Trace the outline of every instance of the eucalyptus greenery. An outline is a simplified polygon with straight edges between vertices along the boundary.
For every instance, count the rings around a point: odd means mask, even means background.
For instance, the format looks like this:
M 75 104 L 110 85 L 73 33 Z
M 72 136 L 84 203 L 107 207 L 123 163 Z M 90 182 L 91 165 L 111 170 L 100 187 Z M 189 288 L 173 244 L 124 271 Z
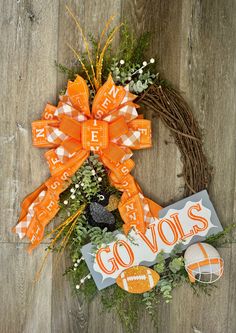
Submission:
M 93 279 L 83 279 L 90 273 L 86 264 L 82 259 L 81 247 L 88 242 L 94 243 L 94 252 L 98 248 L 115 240 L 114 234 L 105 229 L 89 226 L 85 210 L 77 219 L 76 225 L 68 243 L 72 263 L 66 272 L 72 282 L 74 292 L 84 296 L 88 301 L 96 297 L 101 297 L 104 308 L 117 313 L 128 332 L 134 332 L 136 327 L 141 309 L 146 309 L 156 324 L 158 306 L 161 301 L 168 303 L 172 301 L 172 291 L 178 286 L 184 283 L 191 285 L 195 291 L 202 290 L 208 294 L 211 290 L 212 286 L 198 283 L 191 284 L 184 266 L 183 250 L 181 244 L 177 245 L 168 257 L 162 252 L 157 255 L 156 264 L 152 267 L 160 276 L 160 280 L 154 289 L 141 295 L 129 294 L 115 284 L 103 290 L 98 293 L 96 286 Z M 103 83 L 107 78 L 110 72 L 116 84 L 129 85 L 129 89 L 138 95 L 142 93 L 152 84 L 160 81 L 156 68 L 156 62 L 152 59 L 147 60 L 145 52 L 149 44 L 150 35 L 146 33 L 137 39 L 128 26 L 124 25 L 120 37 L 120 45 L 118 51 L 114 54 L 110 48 L 104 58 Z M 61 208 L 60 212 L 61 218 L 65 219 L 74 214 L 83 204 L 87 205 L 93 201 L 99 200 L 99 194 L 105 191 L 119 195 L 121 194 L 110 185 L 106 169 L 96 155 L 91 155 L 71 179 L 71 183 L 60 197 Z M 232 242 L 232 229 L 236 226 L 232 226 L 221 233 L 210 237 L 206 241 L 211 244 L 218 246 Z M 57 63 L 59 70 L 65 74 L 69 80 L 74 80 L 77 74 L 85 77 L 81 66 L 77 64 L 71 68 Z M 95 60 L 98 42 L 94 37 L 90 36 L 93 56 Z M 116 220 L 116 228 L 119 229 L 123 223 L 117 209 L 113 213 Z M 76 287 L 81 280 L 85 281 L 78 290 Z M 91 101 L 95 93 L 90 89 Z M 87 57 L 82 57 L 85 64 Z
M 158 318 L 157 320 L 158 307 L 161 302 L 168 303 L 172 301 L 172 293 L 175 288 L 184 284 L 188 285 L 193 289 L 195 293 L 203 292 L 207 295 L 210 295 L 212 290 L 217 286 L 210 284 L 202 284 L 197 281 L 194 284 L 190 282 L 188 275 L 184 267 L 182 244 L 176 245 L 168 258 L 164 252 L 159 253 L 156 258 L 156 263 L 152 268 L 160 275 L 160 279 L 157 285 L 151 290 L 142 294 L 127 294 L 127 292 L 121 289 L 115 284 L 98 292 L 95 284 L 92 279 L 86 281 L 78 291 L 75 287 L 79 280 L 90 272 L 84 262 L 80 263 L 76 269 L 72 266 L 67 272 L 72 278 L 74 292 L 84 296 L 88 300 L 92 299 L 95 297 L 101 297 L 102 304 L 106 310 L 117 313 L 127 332 L 134 332 L 137 326 L 140 312 L 144 310 L 148 312 L 156 326 L 158 326 Z M 210 240 L 213 245 L 217 241 L 218 246 L 234 241 L 230 232 L 236 227 L 233 226 L 225 231 L 210 237 Z M 73 258 L 73 260 L 76 264 L 77 257 Z
M 145 33 L 138 38 L 134 34 L 128 24 L 126 24 L 121 28 L 120 39 L 120 45 L 118 51 L 114 52 L 109 48 L 104 56 L 103 77 L 103 83 L 105 82 L 110 72 L 116 85 L 129 85 L 129 90 L 135 94 L 139 95 L 155 82 L 159 82 L 159 75 L 156 70 L 156 62 L 154 58 L 149 59 L 145 53 L 150 42 L 150 33 Z M 65 74 L 68 80 L 74 80 L 78 74 L 85 78 L 84 73 L 79 63 L 70 67 L 56 62 L 56 65 L 61 72 Z M 89 36 L 92 48 L 91 52 L 95 63 L 97 47 L 98 47 L 98 42 L 94 36 Z M 89 70 L 90 67 L 85 53 L 81 58 Z M 94 96 L 94 91 L 90 89 L 90 96 L 92 100 Z M 88 81 L 87 83 L 89 87 L 90 87 Z
M 60 196 L 60 210 L 59 215 L 62 220 L 64 220 L 76 213 L 84 203 L 87 208 L 89 204 L 94 201 L 99 203 L 100 197 L 103 193 L 114 194 L 119 197 L 120 195 L 119 191 L 110 185 L 107 172 L 104 166 L 96 154 L 92 154 L 88 158 L 78 170 L 71 179 L 71 182 L 68 187 Z M 110 232 L 105 228 L 102 230 L 98 227 L 93 227 L 88 223 L 87 216 L 87 211 L 86 208 L 77 218 L 76 225 L 69 239 L 68 246 L 70 249 L 71 256 L 73 260 L 77 260 L 81 255 L 80 249 L 84 245 L 89 242 L 93 243 L 95 247 L 101 246 L 101 244 L 107 244 L 115 239 L 114 234 Z M 113 212 L 116 222 L 116 227 L 119 228 L 122 221 L 118 209 Z M 66 228 L 61 237 L 67 232 Z

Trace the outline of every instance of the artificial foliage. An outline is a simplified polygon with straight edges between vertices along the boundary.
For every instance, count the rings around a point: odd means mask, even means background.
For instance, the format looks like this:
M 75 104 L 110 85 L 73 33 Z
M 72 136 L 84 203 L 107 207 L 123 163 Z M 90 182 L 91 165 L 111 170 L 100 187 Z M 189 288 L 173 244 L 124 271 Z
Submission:
M 80 295 L 83 294 L 86 299 L 90 300 L 95 297 L 100 297 L 105 309 L 113 311 L 117 314 L 128 332 L 133 332 L 138 322 L 139 314 L 142 308 L 148 312 L 157 326 L 158 324 L 156 314 L 158 310 L 159 303 L 163 301 L 167 303 L 172 302 L 172 290 L 184 283 L 190 285 L 196 292 L 202 291 L 209 294 L 214 286 L 199 283 L 191 284 L 184 266 L 183 252 L 181 249 L 181 244 L 174 249 L 168 259 L 162 252 L 157 255 L 157 263 L 152 267 L 160 276 L 160 280 L 156 287 L 150 291 L 140 295 L 129 294 L 120 288 L 115 284 L 103 290 L 98 293 L 96 286 L 92 279 L 87 279 L 85 283 L 81 284 L 80 288 L 76 290 L 76 285 L 88 275 L 89 271 L 85 263 L 80 261 L 81 255 L 79 250 L 82 245 L 89 241 L 94 242 L 94 248 L 103 244 L 109 243 L 113 236 L 105 229 L 93 228 L 81 226 L 86 224 L 84 215 L 79 218 L 83 219 L 82 223 L 78 223 L 71 244 L 71 257 L 73 262 L 67 273 L 72 282 L 73 290 Z M 127 24 L 121 29 L 120 40 L 120 46 L 117 52 L 113 54 L 111 50 L 104 56 L 104 69 L 103 74 L 105 80 L 110 72 L 115 82 L 122 85 L 129 84 L 130 90 L 140 96 L 140 101 L 144 100 L 143 104 L 149 106 L 148 101 L 152 101 L 146 97 L 146 92 L 142 98 L 142 93 L 155 83 L 155 86 L 170 89 L 167 82 L 160 77 L 157 70 L 157 62 L 152 58 L 146 62 L 146 52 L 148 48 L 150 34 L 147 33 L 137 38 Z M 221 245 L 232 241 L 231 235 L 231 230 L 227 229 L 220 234 L 209 237 L 209 244 Z M 57 64 L 58 68 L 65 74 L 68 79 L 74 79 L 77 74 L 84 75 L 81 67 L 68 68 L 62 64 Z M 90 36 L 92 42 L 93 54 L 96 55 L 97 43 L 94 37 Z M 104 169 L 100 164 L 100 177 L 106 178 Z M 94 188 L 100 190 L 100 184 L 94 181 Z M 201 185 L 204 189 L 207 184 L 207 176 L 204 175 L 205 183 Z M 186 190 L 191 193 L 187 179 L 186 180 Z M 84 167 L 78 171 L 80 176 L 84 173 Z M 63 204 L 63 210 L 72 209 L 73 205 L 69 208 Z M 162 112 L 161 117 L 165 117 L 164 108 L 160 108 Z M 91 168 L 86 176 L 91 178 Z M 83 196 L 87 195 L 83 188 Z M 181 139 L 186 137 L 179 134 Z M 207 161 L 206 163 L 206 170 L 208 170 Z M 119 226 L 119 218 L 116 225 Z M 105 184 L 109 187 L 106 179 Z M 203 160 L 205 161 L 205 157 L 203 154 Z M 77 203 L 81 204 L 81 200 Z
M 99 292 L 92 278 L 90 278 L 80 285 L 81 280 L 88 276 L 90 272 L 85 262 L 81 260 L 81 254 L 80 250 L 82 246 L 89 242 L 94 243 L 94 252 L 98 248 L 115 240 L 114 233 L 110 232 L 105 228 L 92 227 L 88 224 L 85 213 L 78 217 L 77 223 L 69 242 L 68 247 L 72 263 L 65 272 L 71 282 L 72 286 L 73 292 L 84 297 L 88 302 L 95 297 L 101 297 L 101 301 L 105 309 L 116 312 L 128 332 L 132 332 L 138 323 L 139 313 L 143 308 L 148 312 L 156 325 L 158 325 L 156 313 L 157 313 L 160 302 L 168 303 L 172 301 L 172 293 L 174 289 L 184 283 L 190 286 L 197 294 L 201 291 L 207 294 L 210 294 L 215 285 L 202 284 L 198 282 L 191 284 L 184 266 L 183 251 L 181 248 L 181 244 L 177 245 L 168 258 L 162 252 L 157 255 L 157 263 L 152 267 L 160 276 L 160 280 L 157 286 L 152 290 L 141 295 L 129 295 L 115 284 Z M 72 180 L 71 184 L 61 197 L 61 209 L 60 213 L 62 220 L 73 214 L 84 203 L 88 204 L 93 200 L 98 200 L 99 195 L 105 191 L 111 194 L 119 195 L 120 193 L 110 185 L 105 168 L 96 155 L 91 155 L 81 168 L 78 170 Z M 211 244 L 218 247 L 223 246 L 233 241 L 232 232 L 235 226 L 232 225 L 216 235 L 210 236 L 206 241 Z M 118 230 L 121 227 L 122 223 L 118 210 L 113 211 L 116 220 Z
M 85 262 L 81 262 L 77 267 L 77 261 L 80 257 L 77 252 L 73 257 L 73 264 L 66 272 L 72 285 L 73 293 L 80 295 L 88 302 L 97 297 L 101 300 L 105 311 L 112 311 L 118 315 L 127 332 L 134 332 L 138 325 L 139 315 L 142 311 L 147 311 L 153 321 L 154 325 L 158 328 L 158 309 L 161 302 L 170 303 L 173 298 L 172 293 L 174 289 L 184 284 L 193 289 L 195 294 L 203 293 L 210 296 L 216 285 L 196 283 L 192 284 L 189 280 L 188 275 L 184 267 L 183 252 L 179 243 L 171 253 L 170 257 L 166 258 L 163 252 L 157 254 L 157 262 L 152 268 L 160 274 L 160 280 L 155 288 L 143 294 L 129 294 L 120 288 L 115 284 L 98 292 L 96 285 L 91 278 L 81 285 L 80 289 L 75 289 L 78 282 L 90 273 Z M 213 245 L 220 247 L 235 241 L 231 233 L 235 226 L 233 225 L 217 235 L 210 236 L 206 241 Z
M 155 82 L 164 84 L 164 80 L 159 79 L 159 74 L 156 70 L 156 61 L 154 58 L 148 59 L 146 54 L 147 52 L 150 40 L 150 33 L 145 33 L 137 38 L 127 23 L 121 28 L 120 39 L 120 46 L 116 52 L 109 48 L 104 57 L 103 82 L 105 82 L 111 72 L 114 82 L 118 85 L 124 85 L 129 84 L 131 93 L 132 92 L 139 95 Z M 77 59 L 77 64 L 71 67 L 60 63 L 54 62 L 61 73 L 65 74 L 67 80 L 74 80 L 78 74 L 84 77 L 84 73 L 79 61 Z M 96 38 L 90 34 L 89 39 L 92 47 L 91 52 L 95 60 L 97 50 L 99 41 L 95 39 Z M 88 60 L 85 53 L 81 57 L 83 60 L 85 65 L 87 65 Z M 93 98 L 94 92 L 91 88 L 90 93 Z
M 47 251 L 57 251 L 60 256 L 66 248 L 71 259 L 71 265 L 67 269 L 65 273 L 71 281 L 73 292 L 84 297 L 89 302 L 95 297 L 100 297 L 105 309 L 116 312 L 128 332 L 134 332 L 136 327 L 141 309 L 145 309 L 157 325 L 157 314 L 159 303 L 163 301 L 169 303 L 172 299 L 172 291 L 183 283 L 191 285 L 197 293 L 200 289 L 207 293 L 212 290 L 212 285 L 191 284 L 184 266 L 183 250 L 179 243 L 167 258 L 163 252 L 157 254 L 156 263 L 152 268 L 161 276 L 158 284 L 151 290 L 143 294 L 128 294 L 115 284 L 98 292 L 87 266 L 82 256 L 81 249 L 84 245 L 92 242 L 94 254 L 98 248 L 103 247 L 116 239 L 115 234 L 102 224 L 95 220 L 92 210 L 99 206 L 99 214 L 106 210 L 114 217 L 114 230 L 121 230 L 123 223 L 116 205 L 122 194 L 110 184 L 107 169 L 100 160 L 98 155 L 92 153 L 71 178 L 66 190 L 60 195 L 60 209 L 59 214 L 62 227 L 56 227 L 47 235 L 52 238 Z M 136 93 L 138 103 L 149 108 L 152 112 L 156 112 L 165 125 L 170 129 L 182 154 L 183 168 L 183 175 L 185 183 L 185 194 L 188 195 L 206 188 L 210 182 L 211 170 L 202 148 L 201 132 L 189 108 L 180 94 L 158 75 L 157 62 L 154 58 L 147 58 L 146 51 L 148 50 L 150 34 L 146 33 L 140 36 L 136 36 L 126 23 L 120 29 L 120 46 L 115 53 L 108 44 L 105 50 L 101 64 L 102 70 L 100 74 L 102 83 L 106 81 L 110 72 L 116 85 L 129 85 L 130 91 Z M 71 68 L 62 64 L 56 64 L 60 71 L 64 73 L 69 80 L 74 80 L 78 74 L 88 81 L 90 96 L 90 103 L 92 103 L 95 93 L 94 88 L 88 79 L 91 68 L 86 64 L 90 61 L 85 54 L 79 55 L 71 45 L 70 47 L 79 61 Z M 233 226 L 216 235 L 210 237 L 206 241 L 213 245 L 224 245 L 232 241 L 232 231 Z M 92 62 L 97 62 L 97 52 L 100 46 L 100 40 L 90 35 Z M 112 40 L 114 33 L 114 29 L 107 31 L 107 41 Z M 89 68 L 87 73 L 84 68 Z
M 108 231 L 107 228 L 102 229 L 98 226 L 93 227 L 88 222 L 87 208 L 91 202 L 101 202 L 105 194 L 110 196 L 114 195 L 119 198 L 120 194 L 115 188 L 110 185 L 107 173 L 103 165 L 99 160 L 97 155 L 94 154 L 89 157 L 71 179 L 71 183 L 65 192 L 63 192 L 60 198 L 60 202 L 61 208 L 59 214 L 60 218 L 63 220 L 73 215 L 82 205 L 86 205 L 83 211 L 77 218 L 76 225 L 70 237 L 70 240 L 68 245 L 70 249 L 72 258 L 75 262 L 81 256 L 80 251 L 81 247 L 90 241 L 98 247 L 103 244 L 107 244 L 115 239 L 113 233 Z M 117 209 L 116 208 L 113 212 L 117 228 L 121 226 L 121 218 Z M 64 235 L 67 231 L 65 229 Z M 61 237 L 63 239 L 63 233 Z

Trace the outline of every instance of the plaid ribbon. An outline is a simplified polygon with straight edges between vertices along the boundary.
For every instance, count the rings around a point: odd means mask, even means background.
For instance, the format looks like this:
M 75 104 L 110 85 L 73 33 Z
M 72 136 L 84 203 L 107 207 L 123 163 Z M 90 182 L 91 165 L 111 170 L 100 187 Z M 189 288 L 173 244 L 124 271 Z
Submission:
M 54 143 L 59 144 L 64 141 L 64 140 L 68 138 L 67 134 L 66 136 L 62 131 L 61 132 L 58 128 L 49 126 L 47 128 L 47 139 L 49 143 Z
M 138 131 L 128 130 L 130 131 L 126 134 L 122 135 L 118 138 L 112 141 L 119 145 L 129 147 L 133 147 L 137 146 L 140 142 L 140 132 Z
M 59 147 L 55 149 L 55 152 L 58 158 L 62 163 L 66 163 L 69 159 L 73 157 L 75 153 L 71 154 L 62 146 L 59 146 Z
M 82 122 L 88 119 L 87 118 L 84 114 L 83 114 L 79 112 L 74 107 L 69 104 L 63 103 L 61 103 L 59 108 L 57 108 L 54 114 L 58 118 L 64 115 L 68 116 L 78 121 L 78 122 Z
M 111 171 L 110 176 L 115 186 L 124 192 L 119 205 L 119 209 L 124 222 L 124 229 L 126 233 L 135 225 L 138 230 L 145 232 L 146 228 L 152 217 L 148 200 L 143 195 L 138 185 L 130 174 L 135 163 L 130 159 L 133 153 L 131 149 L 139 149 L 151 147 L 151 136 L 150 121 L 141 119 L 137 112 L 138 105 L 134 103 L 136 96 L 130 93 L 127 87 L 116 86 L 110 75 L 107 81 L 99 90 L 94 99 L 91 114 L 89 107 L 89 92 L 85 81 L 79 75 L 74 82 L 69 81 L 65 95 L 61 96 L 57 107 L 47 104 L 41 120 L 33 123 L 33 142 L 36 147 L 53 147 L 45 154 L 52 176 L 46 183 L 40 193 L 36 190 L 37 195 L 31 194 L 24 200 L 22 208 L 21 219 L 14 229 L 21 239 L 27 234 L 35 248 L 42 241 L 44 226 L 37 235 L 34 231 L 47 224 L 48 220 L 39 222 L 37 219 L 47 213 L 47 219 L 51 218 L 57 214 L 59 195 L 68 185 L 68 180 L 88 157 L 91 150 L 97 151 L 106 167 Z M 126 210 L 130 202 L 133 210 L 131 215 Z M 40 214 L 35 213 L 39 206 L 41 210 Z M 40 207 L 45 204 L 45 209 Z M 54 211 L 49 211 L 52 206 Z M 137 218 L 133 219 L 136 213 Z
M 31 221 L 34 216 L 35 212 L 35 208 L 44 198 L 46 194 L 46 191 L 42 191 L 38 196 L 34 202 L 29 206 L 28 211 L 28 212 L 24 218 L 16 225 L 15 230 L 15 231 L 18 235 L 20 239 L 23 239 L 25 237 L 26 233 Z

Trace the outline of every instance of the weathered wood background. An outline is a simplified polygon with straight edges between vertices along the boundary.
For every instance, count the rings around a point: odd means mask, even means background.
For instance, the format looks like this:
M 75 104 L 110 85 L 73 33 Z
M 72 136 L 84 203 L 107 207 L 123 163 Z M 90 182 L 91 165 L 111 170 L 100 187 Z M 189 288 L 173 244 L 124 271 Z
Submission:
M 49 260 L 44 276 L 36 286 L 32 281 L 42 256 L 44 243 L 30 257 L 26 252 L 27 242 L 20 242 L 10 231 L 17 219 L 20 201 L 47 177 L 48 171 L 41 151 L 31 147 L 31 121 L 39 118 L 46 101 L 56 102 L 59 89 L 65 84 L 65 79 L 55 70 L 54 61 L 70 64 L 74 59 L 66 44 L 67 40 L 77 48 L 82 48 L 82 41 L 65 10 L 65 3 L 69 5 L 77 15 L 86 33 L 98 33 L 109 16 L 115 13 L 117 22 L 127 19 L 138 33 L 148 30 L 153 32 L 150 56 L 158 56 L 161 73 L 183 91 L 203 129 L 206 152 L 214 168 L 214 176 L 210 190 L 210 194 L 223 225 L 235 223 L 235 127 L 236 123 L 235 96 L 236 4 L 234 0 L 71 0 L 65 1 L 49 0 L 0 0 L 1 44 L 0 52 L 1 132 L 1 181 L 0 286 L 0 333 L 20 333 L 123 332 L 121 325 L 115 315 L 101 312 L 99 299 L 88 306 L 72 296 L 68 282 L 61 275 L 64 269 L 64 262 L 52 278 L 53 258 Z M 187 333 L 191 332 L 214 333 L 236 333 L 236 247 L 232 245 L 221 250 L 225 263 L 225 274 L 211 298 L 205 296 L 197 297 L 186 287 L 176 290 L 173 303 L 167 306 L 160 305 L 159 314 L 159 333 Z M 138 152 L 135 157 L 137 164 L 135 175 L 143 188 L 144 193 L 164 205 L 181 197 L 183 188 L 182 179 L 176 176 L 181 172 L 180 156 L 167 129 L 155 121 L 153 126 L 154 148 L 148 151 Z M 137 332 L 157 332 L 147 315 L 140 313 L 140 327 Z

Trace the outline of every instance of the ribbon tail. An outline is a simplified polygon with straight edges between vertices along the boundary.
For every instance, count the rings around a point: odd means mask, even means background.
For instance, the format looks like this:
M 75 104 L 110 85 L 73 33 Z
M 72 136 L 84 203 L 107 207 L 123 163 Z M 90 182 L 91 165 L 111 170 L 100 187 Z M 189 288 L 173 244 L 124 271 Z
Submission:
M 20 216 L 18 221 L 22 220 L 26 215 L 30 206 L 36 199 L 42 191 L 46 189 L 45 183 L 43 183 L 34 191 L 24 198 L 24 199 L 21 204 L 21 211 Z
M 23 201 L 22 206 L 24 206 L 24 209 L 17 224 L 13 229 L 12 231 L 18 234 L 19 238 L 22 239 L 24 238 L 27 232 L 29 226 L 34 216 L 34 209 L 37 204 L 44 198 L 46 192 L 45 187 L 45 185 L 43 184 L 31 194 Z
M 149 199 L 144 197 L 140 192 L 134 195 L 129 198 L 125 197 L 121 202 L 118 208 L 122 218 L 124 221 L 123 230 L 126 235 L 133 227 L 142 233 L 145 234 L 149 224 L 152 222 L 154 218 L 158 218 L 158 213 L 162 207 L 157 204 Z
M 45 228 L 51 220 L 55 217 L 59 210 L 60 209 L 59 204 L 59 196 L 54 194 L 49 190 L 48 189 L 43 199 L 39 204 L 34 207 L 34 216 L 33 216 L 30 224 L 28 229 L 27 230 L 26 236 L 30 239 L 31 244 L 29 245 L 28 250 L 29 253 L 34 249 L 40 244 L 44 237 L 44 232 Z
M 163 207 L 160 206 L 160 205 L 148 198 L 145 199 L 148 201 L 148 202 L 150 210 L 151 215 L 156 218 L 159 218 L 159 212 Z
M 13 229 L 13 232 L 17 233 L 21 239 L 26 236 L 28 237 L 31 243 L 28 248 L 29 253 L 40 244 L 44 237 L 44 232 L 45 228 L 56 215 L 60 209 L 59 204 L 59 195 L 70 185 L 70 179 L 73 175 L 80 167 L 84 161 L 88 157 L 89 153 L 83 151 L 83 155 L 79 154 L 70 163 L 65 166 L 61 172 L 56 174 L 50 178 L 33 192 L 25 198 L 21 205 L 22 209 L 19 221 Z
M 55 150 L 53 149 L 54 150 L 50 150 L 45 153 L 45 157 L 48 163 L 50 171 L 52 176 L 55 176 L 68 170 L 68 169 L 73 170 L 76 168 L 75 172 L 81 166 L 88 157 L 89 156 L 89 152 L 85 150 L 81 150 L 75 153 L 72 157 L 68 158 L 66 162 L 64 164 L 58 156 Z
M 130 172 L 134 166 L 134 162 L 130 159 L 128 159 L 123 162 L 114 162 L 112 159 L 113 155 L 106 154 L 102 154 L 101 159 L 105 166 L 110 170 L 109 177 L 112 184 L 118 189 L 123 192 L 118 208 L 121 216 L 124 222 L 123 229 L 126 234 L 134 227 L 141 232 L 145 234 L 147 228 L 154 218 L 156 218 L 161 207 L 157 204 L 149 199 L 144 197 L 141 190 L 139 186 L 135 180 L 130 174 Z

